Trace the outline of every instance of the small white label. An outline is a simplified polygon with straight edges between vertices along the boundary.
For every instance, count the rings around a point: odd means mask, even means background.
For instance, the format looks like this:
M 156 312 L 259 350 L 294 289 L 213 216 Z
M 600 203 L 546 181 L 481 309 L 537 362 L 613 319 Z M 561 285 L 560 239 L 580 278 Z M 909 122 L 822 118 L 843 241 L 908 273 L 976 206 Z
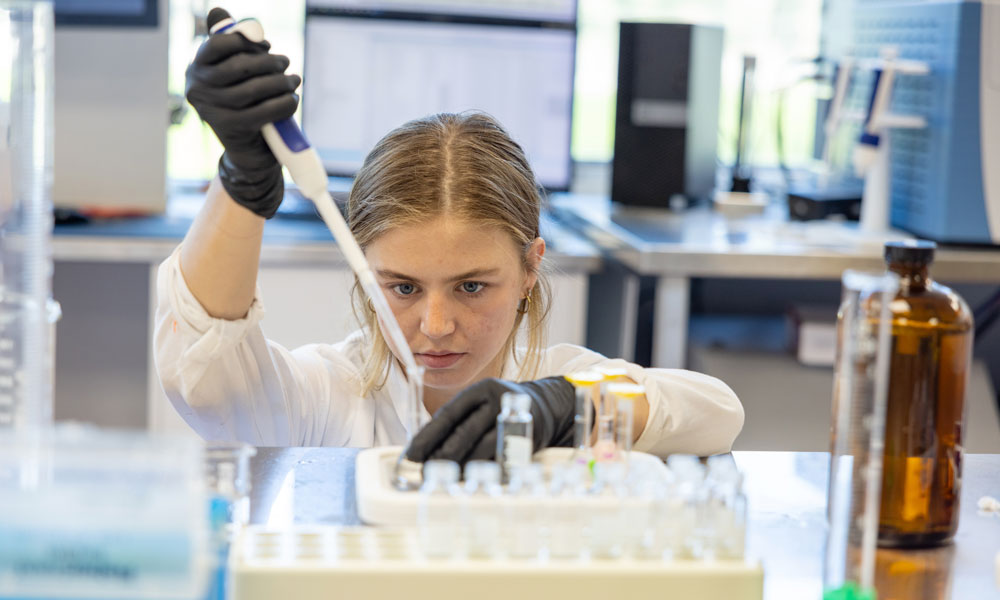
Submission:
M 530 464 L 532 452 L 532 442 L 529 438 L 521 436 L 507 436 L 504 441 L 504 453 L 503 462 L 505 467 L 508 468 Z

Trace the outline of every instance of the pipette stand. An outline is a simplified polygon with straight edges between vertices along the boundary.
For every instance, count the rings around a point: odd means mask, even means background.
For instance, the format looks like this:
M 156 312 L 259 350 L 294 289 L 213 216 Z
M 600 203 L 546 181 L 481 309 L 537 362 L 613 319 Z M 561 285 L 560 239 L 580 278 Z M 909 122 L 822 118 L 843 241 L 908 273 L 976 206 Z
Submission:
M 873 101 L 866 119 L 865 132 L 879 139 L 872 159 L 854 161 L 857 174 L 864 177 L 864 186 L 859 231 L 861 244 L 881 247 L 886 241 L 908 236 L 892 230 L 889 226 L 891 165 L 891 129 L 920 129 L 927 126 L 926 118 L 915 115 L 902 115 L 890 113 L 889 108 L 896 74 L 911 75 L 926 75 L 931 71 L 925 62 L 898 59 L 898 48 L 887 46 L 882 49 L 881 56 L 878 60 L 857 61 L 858 69 L 881 71 Z

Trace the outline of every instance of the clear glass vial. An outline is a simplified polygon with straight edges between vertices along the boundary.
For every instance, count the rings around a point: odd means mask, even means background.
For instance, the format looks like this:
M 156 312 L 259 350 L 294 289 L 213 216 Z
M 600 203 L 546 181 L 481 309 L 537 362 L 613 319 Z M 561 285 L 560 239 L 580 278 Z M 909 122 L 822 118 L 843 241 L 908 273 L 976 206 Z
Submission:
M 507 553 L 511 558 L 528 560 L 538 558 L 540 554 L 547 546 L 547 522 L 541 517 L 546 496 L 542 465 L 537 462 L 512 470 L 506 498 L 506 506 L 504 528 L 509 534 Z
M 587 490 L 588 474 L 586 466 L 572 462 L 553 464 L 548 506 L 545 511 L 549 526 L 548 555 L 554 559 L 570 560 L 579 558 L 584 554 L 591 526 L 588 521 Z
M 458 485 L 460 468 L 456 462 L 444 460 L 430 460 L 423 465 L 423 482 L 419 492 L 417 524 L 420 547 L 425 557 L 435 559 L 448 558 L 455 555 L 459 522 L 455 509 L 455 505 L 462 492 Z
M 730 455 L 721 455 L 709 458 L 707 478 L 708 492 L 705 515 L 711 525 L 705 529 L 713 536 L 706 543 L 716 558 L 727 559 L 740 559 L 744 558 L 746 530 L 746 499 L 742 487 L 742 476 Z
M 510 470 L 531 464 L 533 449 L 533 418 L 530 411 L 531 405 L 531 397 L 525 394 L 513 393 L 505 393 L 501 398 L 501 412 L 497 418 L 497 445 L 496 460 L 502 467 L 503 482 L 508 482 Z
M 502 509 L 501 505 L 502 491 L 500 484 L 500 467 L 496 462 L 475 460 L 466 464 L 465 471 L 465 480 L 462 518 L 464 525 L 466 554 L 469 558 L 490 559 L 502 553 L 503 545 L 501 525 Z
M 595 504 L 590 514 L 591 527 L 589 545 L 591 558 L 614 559 L 622 556 L 628 534 L 624 500 L 629 496 L 625 484 L 625 463 L 616 462 L 599 462 L 594 465 L 595 483 L 593 493 Z
M 673 531 L 674 535 L 672 553 L 675 558 L 700 559 L 705 558 L 706 548 L 706 538 L 709 537 L 704 520 L 705 488 L 705 470 L 698 457 L 690 455 L 673 455 L 668 458 L 668 464 L 674 476 L 675 513 L 673 516 L 677 525 Z

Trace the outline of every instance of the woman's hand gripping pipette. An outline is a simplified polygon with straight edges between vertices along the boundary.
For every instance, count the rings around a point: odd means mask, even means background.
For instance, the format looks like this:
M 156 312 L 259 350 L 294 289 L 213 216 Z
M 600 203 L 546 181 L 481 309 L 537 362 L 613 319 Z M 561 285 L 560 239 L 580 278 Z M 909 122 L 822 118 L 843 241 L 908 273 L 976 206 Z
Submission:
M 422 368 L 417 365 L 411 350 L 363 253 L 327 190 L 327 175 L 318 154 L 309 144 L 292 117 L 298 100 L 291 92 L 302 82 L 297 76 L 282 74 L 289 64 L 287 58 L 268 54 L 269 44 L 265 41 L 261 25 L 254 19 L 236 21 L 222 8 L 213 8 L 207 19 L 212 41 L 204 45 L 188 72 L 188 99 L 206 122 L 210 124 L 225 148 L 218 171 L 223 185 L 234 200 L 258 215 L 268 218 L 274 215 L 283 196 L 281 165 L 285 166 L 304 196 L 313 201 L 372 304 L 388 342 L 404 365 L 414 402 L 408 432 L 411 436 L 419 428 L 422 411 Z M 420 465 L 407 462 L 403 453 L 397 466 L 397 486 L 409 488 L 419 484 Z M 206 79 L 223 86 L 205 84 Z

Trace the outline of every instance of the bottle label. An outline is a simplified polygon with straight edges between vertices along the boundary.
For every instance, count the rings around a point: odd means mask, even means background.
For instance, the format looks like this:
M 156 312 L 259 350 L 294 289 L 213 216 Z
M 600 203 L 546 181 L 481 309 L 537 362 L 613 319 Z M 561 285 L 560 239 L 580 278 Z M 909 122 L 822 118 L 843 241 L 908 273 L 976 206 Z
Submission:
M 504 451 L 503 462 L 505 467 L 518 466 L 530 464 L 532 453 L 532 441 L 526 437 L 520 436 L 507 436 L 504 440 Z
M 904 521 L 919 521 L 926 522 L 929 518 L 931 499 L 930 495 L 933 489 L 933 476 L 934 460 L 921 457 L 905 457 L 905 464 L 903 488 L 904 499 L 902 509 L 902 517 Z

